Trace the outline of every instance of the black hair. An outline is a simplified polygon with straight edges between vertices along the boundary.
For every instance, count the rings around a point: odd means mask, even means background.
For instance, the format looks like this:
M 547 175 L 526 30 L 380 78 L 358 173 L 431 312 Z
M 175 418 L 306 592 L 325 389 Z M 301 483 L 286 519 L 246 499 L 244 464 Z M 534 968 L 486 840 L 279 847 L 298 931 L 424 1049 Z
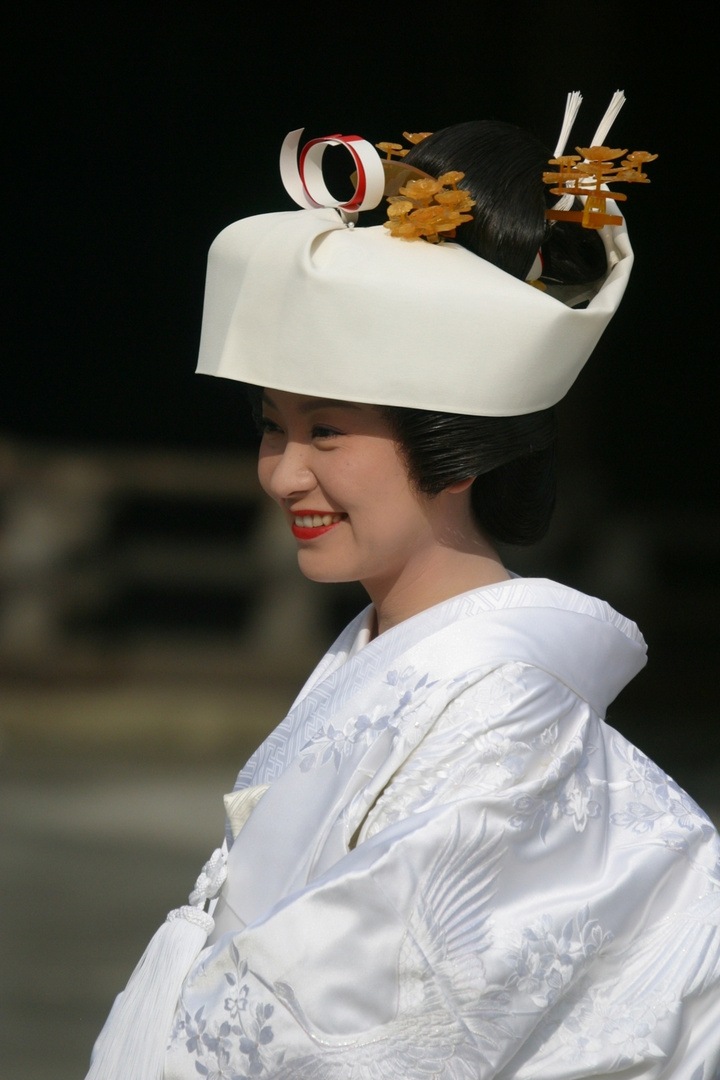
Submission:
M 548 223 L 544 212 L 554 199 L 541 179 L 552 153 L 533 135 L 499 121 L 461 123 L 437 132 L 413 147 L 403 161 L 436 177 L 454 169 L 465 173 L 459 186 L 469 190 L 475 202 L 472 221 L 459 227 L 454 241 L 508 273 L 524 281 L 539 250 L 543 257 L 543 278 L 565 285 L 587 284 L 602 277 L 607 267 L 603 243 L 595 233 L 566 222 Z M 490 538 L 510 544 L 528 545 L 542 538 L 549 526 L 556 496 L 556 420 L 552 409 L 519 416 L 501 417 L 471 416 L 384 406 L 384 414 L 405 457 L 410 477 L 420 491 L 433 496 L 453 483 L 475 475 L 470 501 L 476 523 Z
M 538 541 L 547 532 L 554 507 L 556 486 L 555 453 L 556 422 L 553 409 L 549 409 L 521 416 L 501 417 L 481 417 L 396 407 L 381 407 L 382 412 L 405 459 L 410 479 L 419 491 L 433 497 L 452 484 L 475 476 L 470 492 L 472 513 L 476 523 L 486 535 L 495 540 L 514 545 L 528 545 Z
M 512 125 L 496 121 L 477 121 L 458 124 L 438 131 L 413 147 L 403 161 L 436 177 L 452 169 L 466 173 L 459 186 L 468 190 L 476 203 L 472 210 L 473 220 L 458 227 L 455 241 L 510 274 L 524 280 L 539 250 L 543 259 L 543 279 L 566 285 L 589 283 L 601 278 L 607 270 L 605 248 L 595 230 L 584 229 L 571 222 L 547 222 L 544 211 L 557 199 L 542 180 L 543 171 L 548 171 L 551 151 L 534 136 Z

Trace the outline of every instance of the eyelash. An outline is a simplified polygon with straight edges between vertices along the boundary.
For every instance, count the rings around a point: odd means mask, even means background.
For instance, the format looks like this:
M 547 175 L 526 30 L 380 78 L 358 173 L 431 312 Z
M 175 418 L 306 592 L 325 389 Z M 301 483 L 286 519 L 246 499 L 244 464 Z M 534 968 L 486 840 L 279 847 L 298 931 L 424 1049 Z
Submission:
M 279 425 L 266 416 L 261 415 L 256 418 L 256 424 L 260 435 L 280 433 L 282 429 Z M 312 435 L 313 439 L 331 439 L 337 437 L 342 433 L 325 425 L 318 424 L 312 426 Z
M 328 439 L 338 437 L 341 433 L 336 430 L 323 425 L 315 425 L 312 430 L 313 438 Z
M 280 430 L 279 426 L 265 416 L 256 414 L 253 418 L 258 432 L 261 436 L 274 432 L 279 432 Z

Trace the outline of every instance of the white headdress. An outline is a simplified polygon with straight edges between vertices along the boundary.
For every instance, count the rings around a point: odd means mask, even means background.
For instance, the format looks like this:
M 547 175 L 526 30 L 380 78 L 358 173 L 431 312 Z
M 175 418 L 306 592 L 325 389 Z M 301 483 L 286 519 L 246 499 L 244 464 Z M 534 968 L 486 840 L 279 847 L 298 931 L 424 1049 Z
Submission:
M 381 227 L 353 228 L 356 210 L 378 203 L 382 186 L 381 162 L 375 149 L 355 136 L 315 140 L 304 149 L 299 170 L 294 160 L 299 131 L 286 139 L 281 167 L 288 191 L 306 209 L 246 218 L 227 227 L 210 249 L 198 371 L 283 390 L 348 400 L 490 416 L 520 415 L 552 406 L 568 391 L 618 307 L 634 260 L 624 223 L 601 228 L 609 270 L 586 308 L 575 308 L 515 278 L 457 244 L 402 243 Z M 358 176 L 355 196 L 343 205 L 331 199 L 322 179 L 321 160 L 326 144 L 343 141 L 353 155 Z M 569 94 L 564 131 L 555 153 L 562 152 L 580 96 Z M 622 95 L 615 95 L 608 114 L 617 112 Z
M 210 249 L 198 371 L 282 390 L 355 401 L 490 416 L 519 415 L 550 407 L 566 394 L 620 304 L 634 260 L 624 223 L 600 229 L 609 269 L 586 308 L 574 308 L 512 276 L 457 244 L 401 243 L 383 227 L 353 228 L 356 211 L 378 203 L 382 188 L 382 163 L 373 147 L 354 136 L 315 140 L 304 149 L 299 170 L 294 157 L 300 132 L 292 132 L 285 145 L 280 167 L 290 194 L 306 209 L 246 218 L 227 227 Z M 331 199 L 322 178 L 321 161 L 325 145 L 343 141 L 353 155 L 357 171 L 356 194 L 345 204 Z M 555 152 L 561 154 L 579 103 L 579 95 L 569 95 L 564 130 Z M 607 113 L 619 111 L 619 93 Z M 613 202 L 609 212 L 620 215 Z

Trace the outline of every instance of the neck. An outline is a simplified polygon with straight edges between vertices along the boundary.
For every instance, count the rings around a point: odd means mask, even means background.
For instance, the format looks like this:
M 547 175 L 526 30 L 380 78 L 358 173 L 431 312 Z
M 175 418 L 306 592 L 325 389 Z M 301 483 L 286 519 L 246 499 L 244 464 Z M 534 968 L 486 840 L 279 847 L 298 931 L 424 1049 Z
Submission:
M 508 580 L 510 576 L 504 567 L 497 553 L 489 544 L 483 543 L 485 550 L 472 552 L 453 549 L 442 550 L 420 565 L 406 567 L 402 577 L 389 585 L 373 582 L 362 582 L 376 609 L 376 633 L 380 634 L 407 619 L 454 596 L 474 589 Z

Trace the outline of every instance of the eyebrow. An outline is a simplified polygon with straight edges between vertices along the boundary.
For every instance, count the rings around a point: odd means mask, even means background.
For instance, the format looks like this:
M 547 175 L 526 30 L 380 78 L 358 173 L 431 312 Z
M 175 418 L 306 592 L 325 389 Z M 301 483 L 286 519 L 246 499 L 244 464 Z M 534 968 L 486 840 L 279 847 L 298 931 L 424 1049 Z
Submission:
M 299 411 L 302 416 L 327 407 L 354 410 L 360 410 L 360 405 L 353 403 L 335 399 L 311 397 L 299 406 Z M 270 407 L 278 410 L 278 407 L 267 393 L 263 391 L 262 401 Z

